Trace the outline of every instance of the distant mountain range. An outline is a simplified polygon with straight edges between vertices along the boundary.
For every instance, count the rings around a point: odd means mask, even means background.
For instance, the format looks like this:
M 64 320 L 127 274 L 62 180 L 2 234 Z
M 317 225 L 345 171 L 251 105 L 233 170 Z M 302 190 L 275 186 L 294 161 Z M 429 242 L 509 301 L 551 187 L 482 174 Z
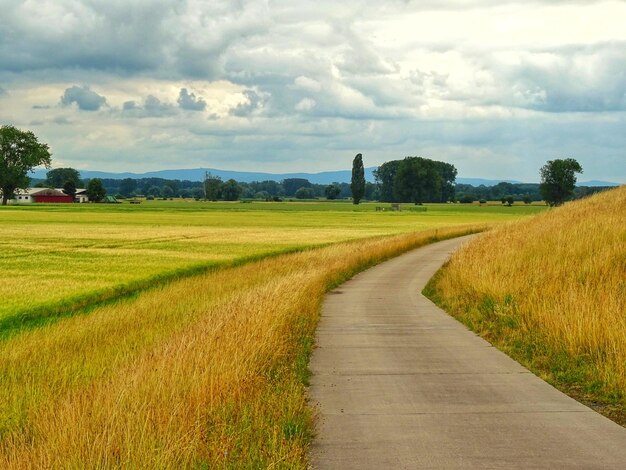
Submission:
M 334 182 L 343 183 L 349 183 L 351 179 L 351 170 L 330 171 L 315 173 L 276 173 L 232 171 L 209 168 L 198 168 L 194 169 L 182 169 L 164 170 L 141 173 L 124 172 L 120 173 L 85 170 L 80 172 L 82 178 L 101 178 L 118 179 L 131 178 L 135 179 L 148 178 L 157 178 L 196 181 L 202 181 L 205 177 L 206 172 L 219 177 L 224 181 L 232 178 L 240 182 L 246 182 L 270 180 L 279 181 L 289 178 L 304 178 L 315 184 L 329 184 Z M 519 183 L 521 181 L 457 177 L 456 182 L 460 184 L 464 184 L 492 186 L 500 182 Z M 592 181 L 578 182 L 578 186 L 619 186 L 619 183 L 600 181 Z M 34 178 L 46 179 L 47 169 L 37 169 L 30 175 Z M 374 182 L 373 172 L 377 167 L 365 168 L 365 177 L 367 181 Z

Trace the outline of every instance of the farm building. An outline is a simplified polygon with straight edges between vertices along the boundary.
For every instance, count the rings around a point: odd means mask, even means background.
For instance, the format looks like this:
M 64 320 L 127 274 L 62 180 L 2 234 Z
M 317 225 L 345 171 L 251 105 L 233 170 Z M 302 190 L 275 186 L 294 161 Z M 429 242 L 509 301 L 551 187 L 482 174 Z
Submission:
M 13 201 L 17 203 L 73 203 L 73 198 L 62 191 L 57 189 L 45 188 L 27 188 L 29 189 L 16 191 L 16 195 Z
M 90 202 L 86 193 L 86 189 L 77 189 L 76 191 L 75 198 L 75 202 L 81 203 L 85 203 Z
M 76 191 L 75 195 L 74 202 L 81 203 L 85 203 L 90 202 L 86 193 L 86 189 L 81 188 L 77 188 Z M 63 188 L 54 188 L 58 191 L 63 192 Z

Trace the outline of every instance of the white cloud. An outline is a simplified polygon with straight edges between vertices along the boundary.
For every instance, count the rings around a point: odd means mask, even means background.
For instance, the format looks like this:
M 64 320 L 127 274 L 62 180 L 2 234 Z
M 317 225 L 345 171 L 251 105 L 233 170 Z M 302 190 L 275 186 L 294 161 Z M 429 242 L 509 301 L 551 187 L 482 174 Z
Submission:
M 305 98 L 296 104 L 295 109 L 299 111 L 304 111 L 304 112 L 312 110 L 316 105 L 316 104 L 315 100 L 309 98 Z

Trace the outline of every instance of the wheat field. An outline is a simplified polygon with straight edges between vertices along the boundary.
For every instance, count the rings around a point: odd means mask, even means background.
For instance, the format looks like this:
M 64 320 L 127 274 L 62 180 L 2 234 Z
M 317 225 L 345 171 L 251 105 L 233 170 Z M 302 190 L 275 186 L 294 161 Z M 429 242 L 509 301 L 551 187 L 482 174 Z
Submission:
M 450 228 L 380 239 L 346 243 L 268 259 L 183 280 L 140 294 L 137 298 L 98 308 L 88 315 L 64 319 L 43 329 L 29 331 L 0 344 L 0 373 L 3 378 L 0 400 L 0 468 L 267 468 L 307 468 L 306 454 L 310 438 L 312 413 L 306 403 L 306 366 L 323 293 L 359 270 L 414 247 L 442 238 L 468 233 L 471 229 Z
M 42 205 L 3 207 L 0 213 L 0 336 L 41 320 L 177 278 L 243 263 L 249 260 L 350 240 L 412 232 L 433 228 L 465 225 L 480 222 L 495 223 L 530 214 L 538 209 L 531 207 L 507 208 L 485 208 L 477 213 L 468 208 L 448 205 L 431 206 L 427 212 L 376 213 L 372 204 L 355 207 L 349 203 L 247 203 L 209 203 L 169 201 L 148 201 L 141 205 Z

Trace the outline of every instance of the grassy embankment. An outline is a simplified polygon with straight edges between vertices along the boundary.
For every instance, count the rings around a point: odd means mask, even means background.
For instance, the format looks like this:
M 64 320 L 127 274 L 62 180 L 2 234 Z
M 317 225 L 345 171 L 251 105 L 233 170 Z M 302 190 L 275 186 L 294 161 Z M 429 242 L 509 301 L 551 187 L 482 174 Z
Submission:
M 23 272 L 27 281 L 58 274 L 58 264 L 46 258 L 48 251 L 59 250 L 67 255 L 69 281 L 61 276 L 51 288 L 73 285 L 94 270 L 105 275 L 115 270 L 97 262 L 122 250 L 112 265 L 142 276 L 142 260 L 159 253 L 142 251 L 145 245 L 168 252 L 187 252 L 183 234 L 198 230 L 198 252 L 207 256 L 224 244 L 264 242 L 272 249 L 271 240 L 282 240 L 291 247 L 307 247 L 311 240 L 327 246 L 259 260 L 166 283 L 91 309 L 86 315 L 58 317 L 56 322 L 16 332 L 0 341 L 0 468 L 90 467 L 163 468 L 197 467 L 222 468 L 306 468 L 306 453 L 312 431 L 311 412 L 306 403 L 307 364 L 322 297 L 326 290 L 367 266 L 421 244 L 471 230 L 467 222 L 492 222 L 522 215 L 505 209 L 482 216 L 431 212 L 416 214 L 365 214 L 349 211 L 308 214 L 301 210 L 284 215 L 267 211 L 224 214 L 224 210 L 177 213 L 167 210 L 136 210 L 127 220 L 119 209 L 89 211 L 85 209 L 30 208 L 0 213 L 11 221 L 1 227 L 5 237 L 3 250 L 12 250 L 6 236 L 20 219 L 23 228 L 14 237 L 36 237 L 15 249 L 26 262 L 35 257 L 34 268 L 40 273 Z M 178 240 L 158 240 L 167 230 L 178 231 Z M 94 261 L 82 267 L 73 257 L 76 252 Z M 59 245 L 49 250 L 37 250 L 39 242 Z M 72 246 L 75 240 L 89 240 L 89 246 Z M 171 267 L 167 256 L 161 272 Z M 268 252 L 252 251 L 260 257 Z
M 425 292 L 449 312 L 496 346 L 552 384 L 621 424 L 626 425 L 626 185 L 614 190 L 549 211 L 535 218 L 508 224 L 485 234 L 455 254 L 448 265 L 433 279 Z

